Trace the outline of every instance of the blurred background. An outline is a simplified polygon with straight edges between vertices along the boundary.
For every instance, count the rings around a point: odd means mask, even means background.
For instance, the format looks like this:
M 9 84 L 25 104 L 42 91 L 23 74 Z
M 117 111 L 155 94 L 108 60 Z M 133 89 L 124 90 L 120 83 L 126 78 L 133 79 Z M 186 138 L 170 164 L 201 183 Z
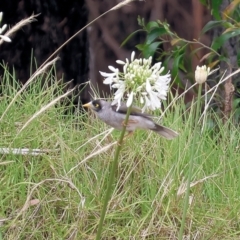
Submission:
M 109 86 L 103 86 L 101 77 L 98 71 L 104 71 L 108 72 L 108 65 L 116 66 L 115 61 L 118 59 L 123 59 L 130 56 L 133 50 L 137 52 L 136 56 L 140 56 L 135 46 L 143 42 L 146 36 L 145 32 L 137 32 L 125 45 L 121 47 L 122 42 L 132 33 L 141 28 L 138 24 L 137 17 L 145 18 L 145 22 L 160 20 L 168 22 L 172 31 L 176 32 L 179 36 L 188 40 L 192 40 L 198 38 L 201 30 L 206 23 L 211 19 L 210 11 L 198 1 L 194 0 L 146 0 L 144 1 L 134 1 L 121 8 L 109 13 L 88 27 L 70 42 L 57 54 L 61 59 L 57 64 L 57 74 L 58 78 L 63 77 L 64 81 L 72 81 L 72 85 L 78 85 L 90 80 L 95 88 L 99 89 L 101 95 L 106 94 L 109 90 Z M 91 21 L 120 2 L 120 0 L 50 0 L 46 1 L 38 0 L 2 0 L 0 3 L 0 9 L 4 14 L 2 24 L 6 24 L 10 27 L 32 14 L 41 14 L 37 17 L 37 21 L 32 23 L 20 30 L 12 37 L 12 43 L 5 43 L 0 46 L 0 62 L 8 65 L 10 70 L 14 68 L 17 78 L 24 83 L 29 77 L 36 67 L 41 65 L 52 53 L 75 33 Z M 203 50 L 198 53 L 198 58 L 190 56 L 193 69 L 199 64 L 199 60 L 206 52 Z M 80 94 L 80 98 L 83 103 L 90 99 L 89 88 L 85 88 Z M 209 46 L 213 35 L 203 35 L 200 41 Z M 161 46 L 164 51 L 168 51 L 168 44 Z M 184 82 L 186 76 L 183 74 L 180 79 Z M 32 55 L 35 59 L 33 64 L 31 63 Z M 193 96 L 188 96 L 190 100 Z

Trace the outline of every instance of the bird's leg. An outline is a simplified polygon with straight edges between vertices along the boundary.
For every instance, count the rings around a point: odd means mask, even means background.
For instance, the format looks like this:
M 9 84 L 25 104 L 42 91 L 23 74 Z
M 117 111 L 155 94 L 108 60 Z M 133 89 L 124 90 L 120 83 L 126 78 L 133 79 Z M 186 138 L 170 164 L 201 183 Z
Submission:
M 135 124 L 139 122 L 135 120 L 128 120 L 128 121 L 125 125 L 125 121 L 122 122 L 122 126 L 129 127 L 130 127 L 131 124 Z M 128 137 L 132 136 L 133 132 L 134 131 L 129 131 L 128 129 L 128 134 L 124 136 L 124 139 Z
M 128 131 L 128 134 L 124 136 L 124 138 L 131 137 L 133 135 L 133 131 Z
M 133 135 L 133 131 L 128 131 L 128 134 L 124 136 L 123 141 L 128 137 L 132 136 Z M 120 146 L 122 145 L 118 142 L 116 143 Z
M 126 124 L 124 120 L 122 123 L 122 126 L 126 127 L 130 127 L 130 124 L 134 124 L 138 123 L 138 121 L 132 120 L 128 120 L 128 121 Z M 124 140 L 128 137 L 132 136 L 133 132 L 134 131 L 129 131 L 128 129 L 128 134 L 124 136 Z
M 123 142 L 127 137 L 131 137 L 133 135 L 133 131 L 129 131 L 128 134 L 125 135 L 123 139 Z M 117 144 L 120 146 L 122 145 L 118 142 Z

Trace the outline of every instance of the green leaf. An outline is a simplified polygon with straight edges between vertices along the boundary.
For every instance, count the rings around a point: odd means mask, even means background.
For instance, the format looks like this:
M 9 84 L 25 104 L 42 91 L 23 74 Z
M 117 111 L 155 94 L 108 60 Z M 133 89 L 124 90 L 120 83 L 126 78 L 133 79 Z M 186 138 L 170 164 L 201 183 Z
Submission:
M 146 26 L 146 30 L 149 32 L 152 28 L 158 28 L 159 27 L 158 23 L 154 21 L 149 21 L 151 22 L 148 22 Z
M 143 27 L 144 29 L 145 25 L 145 21 L 144 18 L 142 18 L 138 15 L 137 21 L 139 26 Z
M 220 61 L 218 62 L 225 62 L 230 65 L 231 64 L 230 61 L 229 57 L 228 57 L 221 55 L 218 60 Z
M 240 14 L 239 1 L 236 0 L 234 1 L 236 5 L 234 9 L 235 10 L 233 10 L 231 15 L 233 19 L 237 22 L 239 22 L 240 20 Z
M 240 98 L 236 98 L 235 100 L 234 98 L 233 104 L 233 108 L 238 108 L 240 103 Z
M 240 51 L 237 51 L 237 63 L 240 68 Z
M 214 39 L 212 43 L 212 48 L 216 51 L 223 46 L 223 45 L 226 41 L 232 37 L 234 37 L 238 35 L 240 35 L 240 29 L 237 29 L 237 30 L 225 33 L 226 34 L 223 34 L 220 36 Z
M 185 42 L 180 38 L 173 38 L 170 42 L 172 46 L 177 45 L 181 45 Z
M 149 57 L 154 55 L 158 47 L 162 42 L 156 42 L 149 44 L 145 44 L 143 49 L 142 51 L 143 55 L 145 58 L 149 58 Z
M 203 56 L 202 57 L 200 60 L 200 62 L 203 62 L 205 60 L 209 60 L 211 63 L 212 59 L 216 56 L 216 53 L 214 52 L 209 52 Z
M 154 40 L 162 35 L 167 33 L 168 32 L 164 29 L 166 28 L 159 27 L 157 28 L 155 28 L 150 31 L 150 32 L 147 36 L 146 43 L 149 44 L 153 42 Z
M 142 32 L 145 30 L 140 29 L 138 30 L 137 30 L 130 34 L 122 43 L 120 47 L 124 46 L 137 32 Z
M 136 47 L 138 50 L 143 51 L 145 47 L 145 44 L 137 44 Z
M 205 0 L 200 0 L 201 4 L 205 6 L 207 6 L 207 1 Z
M 181 54 L 177 53 L 177 55 L 173 57 L 173 67 L 171 72 L 173 77 L 175 78 L 175 81 L 176 83 L 181 85 L 181 83 L 180 79 L 178 75 L 179 71 L 179 68 L 180 62 L 183 58 L 184 53 Z
M 224 22 L 225 23 L 227 22 L 224 20 L 220 20 L 222 21 L 209 21 L 203 28 L 201 32 L 201 35 L 205 33 L 213 28 L 220 26 L 222 26 Z
M 221 18 L 220 11 L 220 7 L 222 3 L 223 0 L 213 0 L 211 1 L 212 5 L 211 7 L 212 9 L 212 13 L 216 20 L 220 20 Z

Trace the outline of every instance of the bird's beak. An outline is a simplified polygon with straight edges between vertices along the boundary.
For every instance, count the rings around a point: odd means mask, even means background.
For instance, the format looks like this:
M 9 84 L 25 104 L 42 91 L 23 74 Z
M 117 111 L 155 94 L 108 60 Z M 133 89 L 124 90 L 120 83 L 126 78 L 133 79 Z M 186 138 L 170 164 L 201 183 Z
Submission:
M 90 108 L 92 107 L 92 102 L 88 102 L 90 103 L 87 103 L 81 106 L 85 107 Z

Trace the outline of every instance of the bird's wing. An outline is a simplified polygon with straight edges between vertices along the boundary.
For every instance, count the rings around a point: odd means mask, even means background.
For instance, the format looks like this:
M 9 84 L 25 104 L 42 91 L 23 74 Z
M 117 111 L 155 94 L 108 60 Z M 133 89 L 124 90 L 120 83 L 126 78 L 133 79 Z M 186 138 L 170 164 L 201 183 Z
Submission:
M 144 113 L 143 114 L 141 109 L 142 108 L 140 108 L 136 106 L 132 106 L 130 115 L 139 116 L 141 116 L 147 118 L 152 118 L 152 116 L 148 114 Z M 121 103 L 121 105 L 117 111 L 117 103 L 116 105 L 112 105 L 111 107 L 113 111 L 123 114 L 126 114 L 127 113 L 127 109 L 128 109 L 125 103 Z

